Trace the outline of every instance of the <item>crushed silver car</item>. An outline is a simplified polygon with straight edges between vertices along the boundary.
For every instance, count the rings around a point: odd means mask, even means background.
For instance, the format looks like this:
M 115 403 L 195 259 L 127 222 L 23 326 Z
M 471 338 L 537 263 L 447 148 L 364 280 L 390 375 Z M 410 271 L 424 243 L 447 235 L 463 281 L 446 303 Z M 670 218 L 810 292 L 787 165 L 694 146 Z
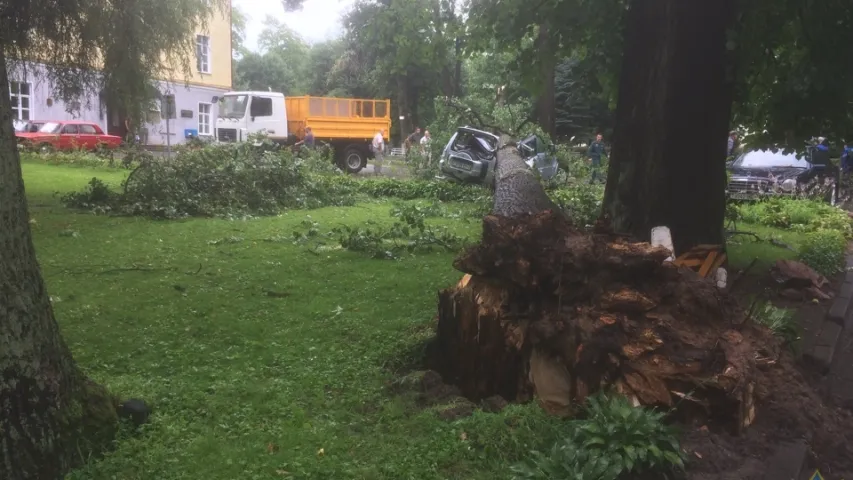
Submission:
M 461 182 L 488 185 L 494 185 L 496 152 L 500 144 L 500 138 L 492 133 L 466 126 L 458 128 L 445 147 L 439 165 L 439 170 L 443 176 Z M 518 143 L 518 149 L 520 154 L 529 167 L 537 170 L 542 178 L 549 179 L 558 174 L 559 166 L 552 147 L 547 147 L 537 135 L 531 135 Z

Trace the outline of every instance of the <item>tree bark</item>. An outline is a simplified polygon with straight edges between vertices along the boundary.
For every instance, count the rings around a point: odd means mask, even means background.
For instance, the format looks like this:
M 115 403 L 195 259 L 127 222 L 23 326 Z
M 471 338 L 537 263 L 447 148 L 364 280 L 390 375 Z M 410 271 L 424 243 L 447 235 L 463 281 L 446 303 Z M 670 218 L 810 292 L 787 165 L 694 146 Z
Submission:
M 527 214 L 534 214 L 548 210 L 561 211 L 557 205 L 548 197 L 535 173 L 525 163 L 507 136 L 503 136 L 501 140 L 503 144 L 498 151 L 495 175 L 495 188 L 494 201 L 492 213 L 496 215 L 511 217 Z
M 88 380 L 76 366 L 68 348 L 62 339 L 38 265 L 32 240 L 19 156 L 12 127 L 10 99 L 8 95 L 0 95 L 0 233 L 0 478 L 7 480 L 46 480 L 61 479 L 67 471 L 93 452 L 99 451 L 113 439 L 117 425 L 116 404 L 104 388 Z M 0 91 L 7 92 L 9 83 L 3 52 L 0 48 Z
M 727 63 L 726 32 L 735 17 L 735 0 L 702 0 L 694 2 L 675 0 L 632 0 L 629 10 L 612 152 L 603 209 L 614 230 L 647 240 L 653 227 L 663 225 L 670 227 L 677 254 L 699 244 L 724 244 L 726 141 L 733 96 L 733 84 L 726 76 Z
M 400 141 L 404 142 L 407 136 L 411 134 L 413 130 L 412 120 L 410 115 L 409 94 L 407 78 L 405 74 L 399 74 L 397 78 L 398 104 L 399 115 L 403 117 L 400 121 L 401 138 Z
M 556 57 L 552 44 L 550 28 L 546 22 L 539 25 L 539 30 L 537 40 L 537 55 L 539 59 L 540 78 L 541 82 L 540 89 L 540 94 L 537 100 L 537 109 L 538 121 L 543 130 L 553 138 L 555 135 L 556 120 L 555 122 L 556 108 L 555 97 L 556 93 L 555 89 Z

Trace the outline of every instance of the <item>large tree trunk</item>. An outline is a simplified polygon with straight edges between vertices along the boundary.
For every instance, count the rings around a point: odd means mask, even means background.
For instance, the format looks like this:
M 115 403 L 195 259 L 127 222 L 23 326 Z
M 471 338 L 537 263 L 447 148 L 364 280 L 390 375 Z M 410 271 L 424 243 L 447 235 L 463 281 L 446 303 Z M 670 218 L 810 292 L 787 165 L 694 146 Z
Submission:
M 704 0 L 689 2 L 678 0 L 632 0 L 629 10 L 612 153 L 604 203 L 604 213 L 617 231 L 634 235 L 638 238 L 648 238 L 651 228 L 661 225 L 670 226 L 677 254 L 697 244 L 722 244 L 725 207 L 725 164 L 727 135 L 733 95 L 732 80 L 726 78 L 727 55 L 726 33 L 735 16 L 735 0 Z
M 400 130 L 401 137 L 400 141 L 404 142 L 407 136 L 411 134 L 413 130 L 413 126 L 410 109 L 409 98 L 409 93 L 407 77 L 405 74 L 399 74 L 397 78 L 398 104 L 399 116 L 403 118 L 400 121 Z
M 557 61 L 551 37 L 550 27 L 546 22 L 539 26 L 538 36 L 536 41 L 540 72 L 540 93 L 537 99 L 537 110 L 538 122 L 543 130 L 553 138 L 555 134 L 556 99 L 555 82 L 556 67 Z
M 639 404 L 670 407 L 692 420 L 723 424 L 737 431 L 753 422 L 755 414 L 753 398 L 756 357 L 754 345 L 775 346 L 771 332 L 750 325 L 733 299 L 706 277 L 664 261 L 672 252 L 646 243 L 631 243 L 601 227 L 593 234 L 574 227 L 557 209 L 513 148 L 502 147 L 498 152 L 493 213 L 484 218 L 482 241 L 456 259 L 453 266 L 466 274 L 456 286 L 439 292 L 437 336 L 428 351 L 428 365 L 473 401 L 499 394 L 511 401 L 526 401 L 536 396 L 547 410 L 558 415 L 571 415 L 573 406 L 601 388 L 613 387 Z
M 0 94 L 0 350 L 0 480 L 60 480 L 68 470 L 92 452 L 99 450 L 112 440 L 117 424 L 116 407 L 113 399 L 104 388 L 88 380 L 75 365 L 69 350 L 61 337 L 37 261 L 32 240 L 19 156 L 12 127 L 10 97 Z M 0 49 L 0 92 L 8 91 L 9 86 L 5 60 Z

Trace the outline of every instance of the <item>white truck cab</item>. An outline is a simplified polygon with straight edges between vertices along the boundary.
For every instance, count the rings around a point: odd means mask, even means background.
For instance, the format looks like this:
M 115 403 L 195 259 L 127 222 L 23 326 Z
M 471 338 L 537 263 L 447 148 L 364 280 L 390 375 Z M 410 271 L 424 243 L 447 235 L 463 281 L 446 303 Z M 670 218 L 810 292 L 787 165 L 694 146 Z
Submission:
M 219 112 L 216 122 L 216 137 L 219 142 L 245 142 L 250 134 L 265 133 L 270 139 L 279 143 L 284 143 L 288 141 L 287 115 L 283 93 L 258 91 L 240 91 L 225 93 L 219 100 Z

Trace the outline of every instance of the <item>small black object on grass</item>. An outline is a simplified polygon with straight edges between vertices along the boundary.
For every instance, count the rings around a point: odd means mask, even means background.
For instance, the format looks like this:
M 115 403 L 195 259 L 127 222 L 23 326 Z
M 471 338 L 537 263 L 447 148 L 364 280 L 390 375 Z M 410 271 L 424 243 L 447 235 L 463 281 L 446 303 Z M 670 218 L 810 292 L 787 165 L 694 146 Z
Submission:
M 119 417 L 123 419 L 128 419 L 137 427 L 147 423 L 152 410 L 144 401 L 137 399 L 128 399 L 119 406 L 118 413 Z

